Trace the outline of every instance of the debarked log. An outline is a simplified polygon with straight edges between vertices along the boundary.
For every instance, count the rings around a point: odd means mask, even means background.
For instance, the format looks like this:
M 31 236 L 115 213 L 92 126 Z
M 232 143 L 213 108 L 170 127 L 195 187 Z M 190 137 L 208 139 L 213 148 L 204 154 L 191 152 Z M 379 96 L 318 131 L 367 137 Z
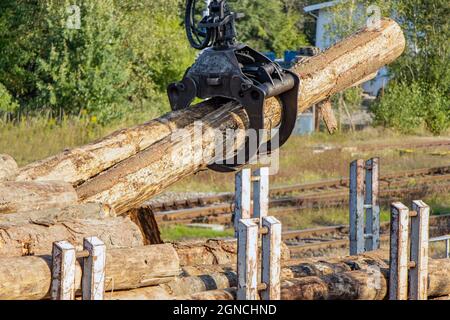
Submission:
M 105 291 L 130 289 L 139 287 L 156 285 L 170 281 L 180 274 L 178 255 L 171 244 L 162 244 L 160 245 L 145 246 L 133 248 L 115 249 L 107 250 L 106 264 Z M 28 257 L 18 257 L 0 258 L 0 300 L 31 299 L 44 299 L 49 297 L 51 281 L 51 256 L 30 256 Z M 79 260 L 76 266 L 76 289 L 79 296 L 81 285 L 81 265 Z
M 79 203 L 78 202 L 78 197 L 76 192 L 70 183 L 57 181 L 37 182 L 25 182 L 8 181 L 4 182 L 0 182 L 0 214 L 22 212 L 34 210 L 41 210 L 51 208 L 59 208 Z
M 85 237 L 96 236 L 102 240 L 108 248 L 118 248 L 144 246 L 144 239 L 138 226 L 127 217 L 115 217 L 117 218 L 99 219 L 77 219 L 65 218 L 55 221 L 35 221 L 28 223 L 21 223 L 17 224 L 11 223 L 0 223 L 0 257 L 4 257 L 38 255 L 50 254 L 52 250 L 52 243 L 56 241 L 66 240 L 72 243 L 78 250 L 82 250 L 83 238 Z

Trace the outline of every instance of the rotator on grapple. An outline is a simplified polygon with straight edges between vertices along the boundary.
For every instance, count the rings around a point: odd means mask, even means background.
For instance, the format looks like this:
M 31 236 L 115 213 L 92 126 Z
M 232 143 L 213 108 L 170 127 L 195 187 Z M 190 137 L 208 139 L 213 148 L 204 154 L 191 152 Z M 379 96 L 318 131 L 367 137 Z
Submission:
M 221 172 L 233 172 L 246 164 L 236 160 L 244 158 L 246 163 L 257 153 L 262 150 L 266 153 L 273 151 L 271 141 L 263 145 L 261 132 L 264 128 L 264 101 L 271 97 L 277 97 L 282 107 L 282 118 L 277 135 L 272 140 L 277 139 L 277 146 L 283 145 L 291 135 L 296 123 L 298 95 L 300 80 L 298 76 L 290 71 L 282 68 L 276 63 L 257 51 L 243 44 L 236 43 L 235 21 L 243 16 L 230 11 L 226 0 L 213 0 L 209 6 L 209 13 L 196 25 L 195 20 L 196 0 L 187 0 L 185 24 L 188 39 L 193 47 L 203 51 L 192 66 L 187 70 L 181 82 L 170 84 L 168 88 L 168 94 L 172 110 L 179 110 L 189 107 L 196 97 L 203 99 L 220 97 L 237 101 L 243 106 L 249 116 L 249 129 L 256 130 L 257 148 L 250 148 L 247 141 L 244 148 L 238 151 L 233 159 L 226 159 L 219 163 L 215 163 L 207 167 L 213 170 Z

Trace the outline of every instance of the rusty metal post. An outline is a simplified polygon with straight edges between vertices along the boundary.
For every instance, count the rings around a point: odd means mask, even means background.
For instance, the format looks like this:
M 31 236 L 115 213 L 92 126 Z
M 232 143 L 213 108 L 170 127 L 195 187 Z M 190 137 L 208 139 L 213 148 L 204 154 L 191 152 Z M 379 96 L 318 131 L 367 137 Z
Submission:
M 249 219 L 251 216 L 251 170 L 248 168 L 243 168 L 240 172 L 236 173 L 235 178 L 235 198 L 234 203 L 233 224 L 235 228 L 235 237 L 238 233 L 239 221 L 242 219 Z
M 407 300 L 408 296 L 408 263 L 409 215 L 409 210 L 406 206 L 399 202 L 391 204 L 390 246 L 390 261 L 389 284 L 389 300 Z
M 379 158 L 372 158 L 367 161 L 365 167 L 366 171 L 365 190 L 365 218 L 366 220 L 365 251 L 372 251 L 380 248 L 380 216 L 379 193 Z
M 262 283 L 266 285 L 266 289 L 261 292 L 261 300 L 280 300 L 281 263 L 281 248 L 282 226 L 279 220 L 272 216 L 262 218 L 262 228 L 267 228 L 267 233 L 262 235 Z
M 52 254 L 52 270 L 51 293 L 51 300 L 75 300 L 75 281 L 76 259 L 76 254 L 75 247 L 67 241 L 59 241 L 53 243 Z
M 260 219 L 268 216 L 269 206 L 269 167 L 261 167 L 254 171 L 253 176 L 254 176 L 253 183 L 253 218 L 258 218 Z
M 413 212 L 416 212 L 415 216 L 411 217 L 411 242 L 410 246 L 411 250 L 410 258 L 412 267 L 409 271 L 409 300 L 427 300 L 428 296 L 427 292 L 428 286 L 428 257 L 429 235 L 429 221 L 430 207 L 422 201 L 413 201 Z
M 258 294 L 258 254 L 259 232 L 259 223 L 256 223 L 254 219 L 241 219 L 239 223 L 238 234 L 238 258 L 237 271 L 238 277 L 237 300 L 257 300 Z
M 350 165 L 350 230 L 349 234 L 350 242 L 350 255 L 357 255 L 363 253 L 365 248 L 364 233 L 364 169 L 365 165 L 363 160 L 355 160 Z
M 106 258 L 106 246 L 98 237 L 89 237 L 84 239 L 83 244 L 84 250 L 88 251 L 89 255 L 83 258 L 82 294 L 83 300 L 103 300 L 104 296 L 105 280 Z

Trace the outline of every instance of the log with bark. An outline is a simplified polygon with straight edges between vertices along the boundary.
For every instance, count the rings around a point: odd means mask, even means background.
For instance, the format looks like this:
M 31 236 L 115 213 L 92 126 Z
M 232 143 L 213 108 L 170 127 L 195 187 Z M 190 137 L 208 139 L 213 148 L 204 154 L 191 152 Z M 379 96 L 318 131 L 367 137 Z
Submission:
M 388 295 L 388 269 L 373 269 L 359 270 L 320 276 L 311 276 L 286 280 L 282 281 L 281 294 L 281 300 L 380 300 L 387 299 Z M 450 259 L 441 259 L 439 260 L 429 260 L 429 267 L 428 294 L 429 298 L 445 296 L 450 294 L 450 281 L 448 277 L 450 270 Z M 197 293 L 177 297 L 174 299 L 187 300 L 234 300 L 236 297 L 236 288 L 229 288 Z
M 35 210 L 39 210 L 51 208 L 59 208 L 71 205 L 77 204 L 78 200 L 77 193 L 70 183 L 57 181 L 37 182 L 25 182 L 7 181 L 5 182 L 0 182 L 0 214 L 9 213 L 14 213 Z
M 0 181 L 7 181 L 14 180 L 18 173 L 18 166 L 16 162 L 11 156 L 4 154 L 0 154 Z
M 32 164 L 20 170 L 17 180 L 46 180 L 61 179 L 78 186 L 77 191 L 82 201 L 95 201 L 112 204 L 118 213 L 125 213 L 130 209 L 138 206 L 152 196 L 160 192 L 175 182 L 204 168 L 214 155 L 215 136 L 212 129 L 219 129 L 222 133 L 227 129 L 247 128 L 248 120 L 244 109 L 235 103 L 224 103 L 216 98 L 198 105 L 181 111 L 171 113 L 138 127 L 117 132 L 101 140 L 84 147 L 78 148 Z M 405 50 L 405 39 L 400 27 L 393 20 L 383 20 L 379 30 L 364 30 L 322 53 L 292 68 L 302 79 L 299 95 L 299 112 L 303 112 L 309 107 L 372 76 L 378 69 L 392 62 Z M 182 128 L 188 129 L 187 140 L 194 130 L 194 123 L 200 119 L 204 125 L 203 143 L 190 145 L 181 139 L 173 139 L 171 134 Z M 281 117 L 280 107 L 276 99 L 269 99 L 265 105 L 265 121 L 267 130 L 277 126 Z M 179 161 L 187 154 L 187 161 Z
M 52 249 L 52 243 L 56 241 L 66 240 L 72 243 L 78 250 L 82 250 L 83 237 L 97 236 L 103 241 L 108 248 L 118 248 L 144 246 L 144 238 L 138 226 L 127 217 L 120 217 L 104 219 L 75 219 L 63 217 L 57 220 L 49 221 L 39 220 L 28 223 L 0 223 L 0 257 L 39 255 L 50 254 Z

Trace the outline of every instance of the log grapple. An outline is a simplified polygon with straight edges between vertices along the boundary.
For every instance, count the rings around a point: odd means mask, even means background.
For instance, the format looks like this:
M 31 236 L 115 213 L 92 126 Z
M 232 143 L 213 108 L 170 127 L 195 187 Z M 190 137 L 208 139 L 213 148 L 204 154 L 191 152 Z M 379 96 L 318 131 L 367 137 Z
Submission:
M 248 137 L 243 148 L 237 151 L 232 159 L 224 159 L 208 166 L 210 169 L 221 172 L 232 172 L 238 170 L 257 154 L 269 153 L 286 142 L 292 133 L 296 123 L 298 95 L 300 80 L 298 76 L 292 72 L 284 69 L 264 55 L 244 44 L 236 43 L 236 36 L 235 21 L 244 16 L 231 12 L 226 0 L 212 0 L 208 7 L 209 11 L 197 25 L 195 21 L 196 9 L 196 0 L 187 0 L 185 24 L 188 39 L 192 47 L 202 51 L 194 63 L 186 72 L 181 82 L 170 84 L 167 91 L 172 110 L 179 110 L 189 107 L 195 98 L 208 99 L 218 97 L 236 101 L 244 107 L 249 119 L 249 129 L 255 130 L 256 138 L 256 146 L 251 146 Z M 262 131 L 264 127 L 264 101 L 271 97 L 276 97 L 282 106 L 282 119 L 276 134 L 270 138 L 268 142 L 262 143 Z M 245 159 L 242 164 L 238 159 Z

